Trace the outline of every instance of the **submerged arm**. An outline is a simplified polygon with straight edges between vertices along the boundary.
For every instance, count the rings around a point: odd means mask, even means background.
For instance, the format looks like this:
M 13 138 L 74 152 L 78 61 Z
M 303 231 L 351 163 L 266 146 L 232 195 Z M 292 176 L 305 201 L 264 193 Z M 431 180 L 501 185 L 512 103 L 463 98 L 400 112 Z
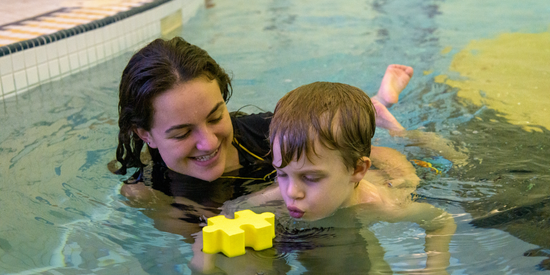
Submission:
M 223 215 L 231 215 L 235 212 L 240 210 L 247 209 L 255 208 L 254 211 L 258 213 L 258 207 L 263 205 L 271 201 L 283 200 L 279 188 L 278 184 L 276 182 L 271 185 L 261 190 L 238 198 L 230 201 L 226 201 L 221 208 Z
M 452 237 L 456 230 L 456 224 L 452 215 L 441 209 L 435 207 L 427 203 L 419 203 L 415 202 L 408 206 L 404 214 L 407 215 L 407 220 L 417 223 L 424 229 L 426 234 L 425 241 L 425 252 L 427 253 L 426 268 L 427 271 L 437 274 L 447 274 L 446 269 L 450 263 L 450 255 L 449 248 Z

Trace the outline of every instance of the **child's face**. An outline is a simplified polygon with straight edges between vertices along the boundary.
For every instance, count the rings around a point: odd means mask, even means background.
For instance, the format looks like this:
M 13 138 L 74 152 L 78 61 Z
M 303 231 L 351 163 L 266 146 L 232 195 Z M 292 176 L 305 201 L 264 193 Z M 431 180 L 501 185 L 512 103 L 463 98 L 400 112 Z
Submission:
M 277 169 L 277 180 L 279 184 L 280 191 L 290 214 L 293 218 L 306 220 L 310 221 L 319 219 L 329 216 L 338 209 L 356 204 L 355 189 L 355 183 L 361 180 L 362 177 L 358 176 L 353 169 L 349 169 L 344 165 L 342 157 L 338 151 L 326 148 L 318 142 L 315 142 L 315 152 L 318 154 L 312 154 L 309 159 L 303 154 L 298 162 L 295 159 L 283 168 Z M 282 161 L 280 148 L 278 139 L 276 138 L 273 144 L 273 166 L 279 167 Z

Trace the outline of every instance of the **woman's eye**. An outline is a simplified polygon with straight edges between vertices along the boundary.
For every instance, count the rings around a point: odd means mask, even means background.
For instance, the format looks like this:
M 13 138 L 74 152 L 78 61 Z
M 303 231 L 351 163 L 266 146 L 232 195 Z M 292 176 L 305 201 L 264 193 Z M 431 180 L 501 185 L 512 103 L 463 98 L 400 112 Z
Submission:
M 216 123 L 222 120 L 223 116 L 224 115 L 222 115 L 218 117 L 209 121 L 211 123 Z
M 184 139 L 189 136 L 190 132 L 190 131 L 187 132 L 182 135 L 176 136 L 174 138 L 179 140 Z

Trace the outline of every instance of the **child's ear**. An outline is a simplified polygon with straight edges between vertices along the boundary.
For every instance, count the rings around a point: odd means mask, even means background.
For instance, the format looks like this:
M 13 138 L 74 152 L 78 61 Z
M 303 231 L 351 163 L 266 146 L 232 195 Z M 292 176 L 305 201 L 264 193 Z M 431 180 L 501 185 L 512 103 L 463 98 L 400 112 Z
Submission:
M 368 170 L 371 166 L 371 161 L 369 157 L 363 156 L 357 162 L 354 170 L 352 174 L 352 179 L 350 179 L 354 182 L 358 182 L 363 179 L 366 174 Z
M 142 128 L 137 128 L 137 127 L 133 129 L 134 133 L 140 137 L 144 142 L 148 144 L 149 147 L 154 148 L 158 148 L 153 140 L 151 133 Z

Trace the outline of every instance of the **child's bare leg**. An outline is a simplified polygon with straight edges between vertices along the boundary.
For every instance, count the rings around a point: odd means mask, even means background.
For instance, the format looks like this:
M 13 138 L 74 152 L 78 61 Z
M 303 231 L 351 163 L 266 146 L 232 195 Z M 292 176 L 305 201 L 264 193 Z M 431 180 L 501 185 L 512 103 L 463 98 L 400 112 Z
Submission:
M 371 100 L 376 111 L 376 126 L 389 130 L 391 135 L 393 131 L 400 132 L 406 130 L 396 119 L 389 111 L 384 105 L 374 98 Z
M 380 102 L 380 103 L 386 107 L 389 107 L 398 102 L 399 95 L 402 91 L 408 84 L 413 75 L 414 71 L 412 67 L 401 65 L 393 64 L 388 66 L 384 76 L 382 80 L 380 88 L 377 94 L 372 98 Z

